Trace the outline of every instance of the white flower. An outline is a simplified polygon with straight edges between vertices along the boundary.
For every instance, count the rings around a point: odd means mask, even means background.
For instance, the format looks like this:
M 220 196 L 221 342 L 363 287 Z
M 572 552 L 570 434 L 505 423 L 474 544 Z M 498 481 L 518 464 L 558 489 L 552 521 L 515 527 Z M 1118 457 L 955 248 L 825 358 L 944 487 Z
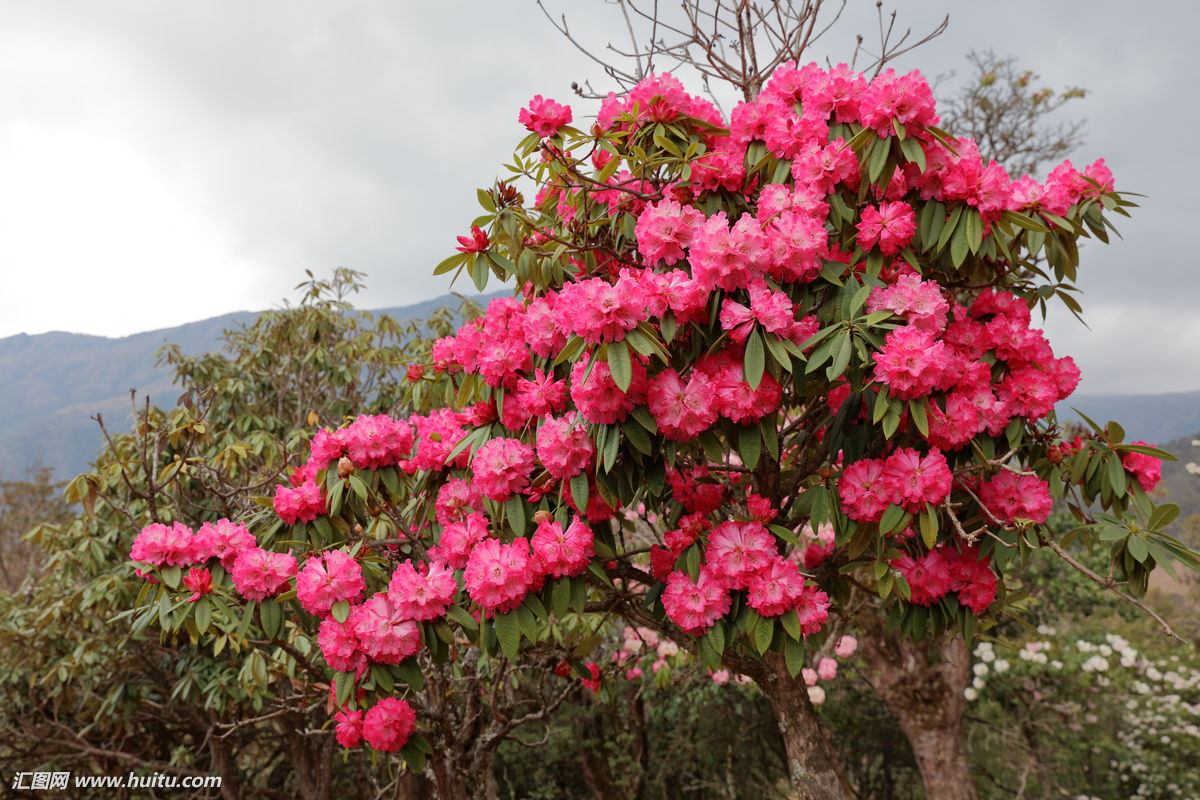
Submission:
M 993 665 L 993 667 L 997 673 L 1001 673 L 1005 672 L 1009 669 L 1010 665 L 1008 661 L 1003 659 L 998 659 Z
M 978 690 L 982 690 L 986 685 L 986 681 L 981 677 L 975 677 L 972 684 L 974 688 Z
M 976 676 L 982 677 L 988 675 L 989 669 L 986 663 L 976 663 L 973 667 L 973 671 Z
M 807 688 L 809 698 L 813 705 L 820 705 L 824 703 L 826 699 L 826 694 L 824 689 L 819 686 L 811 686 Z
M 977 689 L 970 687 L 966 687 L 963 691 L 964 698 L 969 702 L 975 701 L 978 696 Z

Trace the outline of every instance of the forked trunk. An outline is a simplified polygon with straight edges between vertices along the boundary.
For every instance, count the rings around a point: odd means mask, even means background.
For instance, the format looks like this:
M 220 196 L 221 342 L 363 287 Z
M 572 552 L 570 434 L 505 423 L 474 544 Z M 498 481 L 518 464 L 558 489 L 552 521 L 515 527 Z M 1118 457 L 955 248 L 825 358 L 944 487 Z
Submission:
M 788 673 L 783 658 L 777 654 L 769 654 L 764 658 L 765 674 L 758 680 L 760 688 L 771 703 L 784 743 L 792 791 L 788 800 L 847 800 L 851 797 L 809 698 L 806 685 Z
M 870 681 L 892 715 L 897 720 L 910 743 L 922 776 L 928 800 L 976 800 L 977 796 L 965 750 L 964 729 L 966 702 L 963 694 L 970 676 L 970 659 L 965 641 L 960 638 L 944 639 L 939 642 L 914 643 L 879 627 L 865 631 L 861 640 L 862 654 L 870 666 Z

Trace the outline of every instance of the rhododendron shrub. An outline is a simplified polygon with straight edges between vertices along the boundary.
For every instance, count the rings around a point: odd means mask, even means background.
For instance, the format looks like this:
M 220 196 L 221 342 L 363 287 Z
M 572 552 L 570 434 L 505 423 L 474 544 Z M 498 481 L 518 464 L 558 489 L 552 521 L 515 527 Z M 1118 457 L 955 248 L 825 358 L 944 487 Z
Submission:
M 254 541 L 239 541 L 231 582 L 217 575 L 214 594 L 258 604 L 271 636 L 307 637 L 334 673 L 337 738 L 389 751 L 423 745 L 404 702 L 421 691 L 420 657 L 438 661 L 460 656 L 467 641 L 486 659 L 516 658 L 524 642 L 554 642 L 577 679 L 603 681 L 584 660 L 594 643 L 563 624 L 597 609 L 619 615 L 690 651 L 714 673 L 728 666 L 759 681 L 781 715 L 812 713 L 788 686 L 824 641 L 828 619 L 855 594 L 872 593 L 891 626 L 907 637 L 977 629 L 1006 607 L 1005 573 L 1035 548 L 1061 548 L 1044 524 L 1052 501 L 1062 500 L 1082 523 L 1072 537 L 1109 544 L 1114 574 L 1137 588 L 1157 563 L 1195 557 L 1161 530 L 1173 513 L 1147 498 L 1162 451 L 1124 439 L 1115 422 L 1068 441 L 1053 412 L 1080 380 L 1072 358 L 1054 352 L 1032 314 L 1058 297 L 1073 310 L 1080 237 L 1106 238 L 1111 216 L 1129 207 L 1102 159 L 1081 170 L 1066 162 L 1040 183 L 981 160 L 976 145 L 939 129 L 933 96 L 921 74 L 864 76 L 847 69 L 785 65 L 728 119 L 670 75 L 650 76 L 623 96 L 609 95 L 588 131 L 572 128 L 573 111 L 539 96 L 519 116 L 530 132 L 509 165 L 517 177 L 478 193 L 484 212 L 437 273 L 466 274 L 482 290 L 493 276 L 517 287 L 435 346 L 419 377 L 446 406 L 403 418 L 363 417 L 314 437 L 270 502 L 275 514 L 248 521 Z M 178 593 L 175 570 L 229 556 L 191 544 L 190 533 L 159 527 L 142 532 L 130 557 Z M 826 786 L 834 768 L 796 738 L 788 739 L 788 753 Z M 620 512 L 637 506 L 646 514 L 635 526 Z

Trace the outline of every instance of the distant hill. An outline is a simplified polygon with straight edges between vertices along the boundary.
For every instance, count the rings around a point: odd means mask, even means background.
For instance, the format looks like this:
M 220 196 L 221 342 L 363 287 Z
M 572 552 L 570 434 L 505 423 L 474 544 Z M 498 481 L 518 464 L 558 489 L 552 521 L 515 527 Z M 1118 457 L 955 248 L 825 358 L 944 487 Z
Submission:
M 172 385 L 169 370 L 156 366 L 156 352 L 166 343 L 178 344 L 185 354 L 193 355 L 220 349 L 222 331 L 255 321 L 258 312 L 242 311 L 175 327 L 115 338 L 59 332 L 30 335 L 22 334 L 0 339 L 0 375 L 6 376 L 4 389 L 0 394 L 0 479 L 22 478 L 31 467 L 52 466 L 57 477 L 65 479 L 85 470 L 99 448 L 102 435 L 91 417 L 99 411 L 118 430 L 126 430 L 131 411 L 129 391 L 136 388 L 141 399 L 147 394 L 158 406 L 172 406 L 180 390 Z M 438 308 L 457 305 L 459 299 L 448 295 L 418 304 L 377 310 L 399 320 L 429 317 Z
M 1192 435 L 1162 443 L 1161 447 L 1176 456 L 1179 460 L 1175 462 L 1163 462 L 1163 478 L 1158 488 L 1165 493 L 1165 500 L 1179 506 L 1181 512 L 1173 532 L 1193 548 L 1200 547 L 1200 524 L 1185 524 L 1189 518 L 1200 514 L 1200 476 L 1187 473 L 1186 466 L 1188 462 L 1200 462 L 1200 447 L 1193 446 L 1192 441 L 1200 438 L 1200 428 Z
M 1115 395 L 1075 395 L 1057 406 L 1058 419 L 1079 419 L 1072 409 L 1078 409 L 1100 425 L 1112 420 L 1118 421 L 1125 430 L 1127 441 L 1141 440 L 1155 444 L 1162 444 L 1200 431 L 1200 391 L 1163 394 Z

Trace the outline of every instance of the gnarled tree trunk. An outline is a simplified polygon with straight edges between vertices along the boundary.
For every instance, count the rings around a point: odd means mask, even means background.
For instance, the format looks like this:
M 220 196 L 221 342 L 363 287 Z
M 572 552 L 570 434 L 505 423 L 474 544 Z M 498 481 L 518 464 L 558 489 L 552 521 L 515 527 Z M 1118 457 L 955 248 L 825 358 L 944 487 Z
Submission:
M 788 673 L 783 657 L 778 654 L 770 653 L 764 658 L 763 669 L 753 676 L 766 697 L 770 700 L 784 742 L 792 792 L 788 800 L 850 800 L 850 792 L 842 776 L 809 698 L 805 684 Z
M 965 641 L 961 637 L 914 644 L 877 624 L 865 629 L 860 640 L 861 652 L 870 667 L 868 679 L 908 738 L 923 778 L 928 800 L 976 800 L 977 796 L 966 755 L 964 737 L 966 703 L 963 693 L 970 677 L 970 660 Z

